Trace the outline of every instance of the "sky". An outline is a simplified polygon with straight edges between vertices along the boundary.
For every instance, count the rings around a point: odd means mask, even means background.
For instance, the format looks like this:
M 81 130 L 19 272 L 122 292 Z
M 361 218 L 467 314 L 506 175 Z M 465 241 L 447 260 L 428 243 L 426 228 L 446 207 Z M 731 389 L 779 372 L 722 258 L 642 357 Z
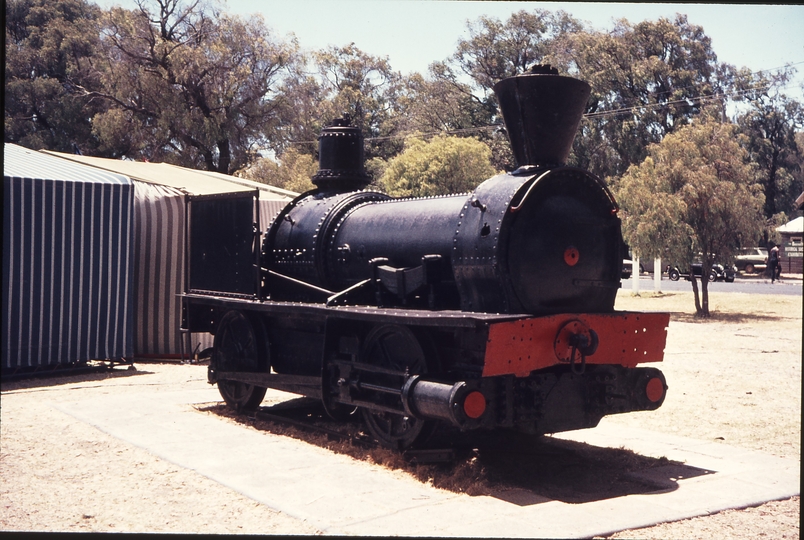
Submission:
M 268 26 L 281 37 L 293 33 L 303 48 L 312 50 L 352 43 L 370 55 L 388 58 L 393 69 L 406 74 L 412 72 L 426 73 L 429 63 L 446 59 L 454 52 L 459 39 L 468 37 L 466 23 L 483 15 L 492 16 L 504 21 L 515 11 L 539 8 L 554 11 L 563 10 L 599 30 L 610 30 L 617 19 L 624 18 L 633 23 L 665 17 L 673 19 L 676 13 L 686 14 L 690 23 L 700 25 L 712 40 L 712 46 L 720 61 L 757 71 L 774 69 L 792 63 L 798 70 L 793 87 L 786 90 L 789 95 L 801 96 L 804 75 L 804 5 L 680 3 L 533 2 L 434 0 L 223 0 L 225 10 L 244 16 L 260 13 Z M 102 8 L 114 5 L 130 8 L 134 6 L 134 0 L 95 0 Z
M 424 0 L 229 0 L 225 4 L 230 11 L 246 16 L 260 12 L 268 26 L 280 35 L 295 34 L 303 48 L 317 49 L 332 45 L 341 46 L 354 42 L 358 48 L 375 56 L 388 57 L 393 68 L 404 73 L 415 71 L 425 73 L 430 63 L 446 59 L 454 52 L 459 39 L 469 37 L 465 24 L 485 14 L 504 21 L 515 11 L 539 8 L 554 11 L 563 10 L 601 30 L 611 29 L 616 19 L 625 18 L 633 23 L 665 17 L 673 18 L 677 12 L 686 14 L 690 22 L 704 28 L 720 61 L 758 71 L 780 67 L 788 63 L 797 64 L 799 85 L 804 81 L 804 5 L 757 5 L 638 3 L 468 1 Z

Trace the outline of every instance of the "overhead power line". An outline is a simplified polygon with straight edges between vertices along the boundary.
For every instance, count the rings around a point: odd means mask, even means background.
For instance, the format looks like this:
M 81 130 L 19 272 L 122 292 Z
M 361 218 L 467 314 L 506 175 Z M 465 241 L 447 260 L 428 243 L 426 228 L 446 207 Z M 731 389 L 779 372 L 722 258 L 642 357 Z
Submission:
M 703 103 L 715 101 L 720 101 L 726 98 L 740 97 L 750 93 L 767 91 L 773 85 L 766 85 L 764 86 L 754 87 L 739 91 L 728 93 L 713 94 L 694 97 L 684 98 L 672 101 L 654 103 L 637 105 L 622 108 L 589 113 L 583 116 L 589 118 L 617 115 L 630 112 L 636 112 L 647 109 L 656 109 L 676 105 L 691 105 L 695 103 Z
M 774 87 L 773 83 L 727 93 L 712 94 L 654 103 L 646 103 L 585 114 L 584 118 L 597 118 L 620 115 L 681 105 L 689 105 L 720 101 L 729 98 L 736 98 L 757 92 L 764 92 Z M 391 140 L 405 139 L 413 137 L 428 137 L 440 135 L 452 135 L 486 131 L 504 128 L 503 124 L 493 124 L 489 125 L 451 130 L 443 130 L 427 132 L 419 132 L 368 138 L 364 140 L 371 142 L 379 142 Z M 318 141 L 293 141 L 289 144 L 314 144 Z M 785 65 L 781 67 L 790 67 L 800 65 L 804 65 L 804 61 Z M 770 72 L 782 68 L 772 68 L 755 72 L 760 73 Z M 778 88 L 783 89 L 793 87 L 792 82 Z M 658 96 L 662 92 L 656 92 L 653 96 Z

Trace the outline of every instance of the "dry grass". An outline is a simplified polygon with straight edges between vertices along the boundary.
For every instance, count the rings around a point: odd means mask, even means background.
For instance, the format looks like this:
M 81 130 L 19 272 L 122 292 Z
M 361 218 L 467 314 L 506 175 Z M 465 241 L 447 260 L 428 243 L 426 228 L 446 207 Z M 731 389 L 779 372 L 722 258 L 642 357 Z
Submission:
M 644 291 L 635 296 L 630 290 L 621 289 L 618 293 L 614 309 L 626 311 L 659 311 L 670 312 L 672 320 L 688 322 L 731 322 L 736 323 L 796 321 L 800 324 L 802 319 L 802 296 L 774 294 L 760 295 L 744 293 L 712 291 L 709 292 L 710 318 L 697 318 L 694 302 L 694 296 L 692 291 L 661 292 L 657 293 Z
M 739 293 L 713 293 L 710 299 L 713 315 L 710 319 L 695 318 L 692 291 L 660 294 L 644 293 L 640 296 L 632 296 L 629 291 L 619 291 L 616 309 L 642 311 L 670 311 L 671 315 L 665 359 L 660 367 L 665 374 L 670 388 L 663 407 L 649 415 L 639 414 L 613 416 L 602 421 L 659 431 L 664 431 L 700 439 L 747 447 L 784 457 L 800 459 L 801 411 L 802 296 L 782 295 L 755 295 Z
M 658 459 L 642 456 L 626 449 L 600 448 L 586 444 L 546 437 L 536 437 L 506 432 L 461 433 L 449 430 L 436 434 L 428 448 L 453 450 L 454 460 L 441 463 L 419 463 L 410 459 L 414 453 L 404 455 L 369 443 L 370 439 L 357 419 L 345 422 L 334 422 L 328 419 L 320 406 L 308 400 L 292 400 L 299 403 L 296 409 L 283 407 L 282 413 L 306 424 L 339 433 L 341 437 L 279 422 L 259 419 L 259 415 L 237 414 L 220 402 L 197 407 L 199 411 L 215 415 L 250 428 L 296 439 L 363 461 L 406 473 L 423 483 L 456 493 L 497 496 L 509 491 L 528 491 L 536 497 L 578 503 L 653 491 L 660 487 L 634 478 L 632 473 L 672 463 L 664 458 Z M 270 407 L 263 407 L 262 411 L 273 413 Z

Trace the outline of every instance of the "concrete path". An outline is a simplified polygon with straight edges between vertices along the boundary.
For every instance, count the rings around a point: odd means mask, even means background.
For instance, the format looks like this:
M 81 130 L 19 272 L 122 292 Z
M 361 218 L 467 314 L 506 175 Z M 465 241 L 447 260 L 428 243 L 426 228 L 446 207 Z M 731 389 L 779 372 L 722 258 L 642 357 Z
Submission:
M 651 469 L 641 479 L 666 488 L 654 492 L 572 505 L 523 492 L 519 500 L 514 492 L 503 498 L 458 494 L 424 485 L 405 474 L 355 460 L 297 440 L 250 429 L 198 411 L 191 405 L 221 400 L 216 388 L 196 379 L 175 389 L 162 387 L 150 394 L 111 393 L 90 395 L 78 401 L 53 405 L 59 410 L 172 463 L 191 469 L 256 501 L 309 523 L 326 534 L 491 537 L 544 537 L 583 538 L 787 498 L 799 494 L 800 463 L 729 446 L 639 430 L 605 426 L 564 434 L 559 437 L 602 447 L 627 448 L 647 457 L 664 457 L 684 464 Z

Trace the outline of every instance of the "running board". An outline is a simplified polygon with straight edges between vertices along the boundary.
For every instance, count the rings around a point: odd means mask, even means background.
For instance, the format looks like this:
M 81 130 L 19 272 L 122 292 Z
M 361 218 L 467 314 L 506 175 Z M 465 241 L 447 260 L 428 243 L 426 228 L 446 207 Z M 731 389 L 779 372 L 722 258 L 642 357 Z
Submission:
M 269 388 L 302 395 L 320 400 L 322 396 L 321 387 L 321 378 L 314 376 L 290 375 L 271 373 L 233 372 L 226 372 L 210 371 L 210 383 L 225 381 L 240 382 L 260 387 Z

